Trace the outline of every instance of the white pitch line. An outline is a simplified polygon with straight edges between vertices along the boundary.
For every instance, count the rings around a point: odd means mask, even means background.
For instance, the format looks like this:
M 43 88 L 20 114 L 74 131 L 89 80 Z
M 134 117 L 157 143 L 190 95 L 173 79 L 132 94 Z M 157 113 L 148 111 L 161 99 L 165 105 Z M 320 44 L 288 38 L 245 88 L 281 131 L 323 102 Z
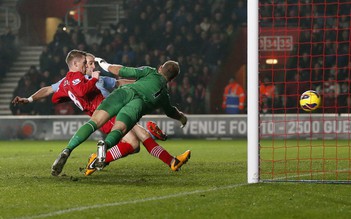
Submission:
M 163 196 L 153 197 L 147 198 L 128 201 L 109 203 L 101 204 L 97 205 L 85 206 L 56 211 L 43 214 L 17 218 L 15 219 L 30 219 L 41 218 L 50 217 L 54 216 L 61 215 L 73 212 L 77 212 L 87 210 L 108 207 L 125 205 L 130 204 L 136 204 L 151 201 L 162 200 L 177 197 L 179 197 L 201 193 L 211 192 L 221 190 L 235 188 L 247 185 L 250 185 L 248 184 L 233 184 L 235 185 L 231 185 L 222 187 L 217 187 L 209 189 L 203 190 L 198 190 L 169 195 Z
M 272 180 L 277 180 L 293 178 L 308 176 L 312 175 L 310 174 L 312 173 L 307 173 L 305 174 L 297 175 L 285 177 L 279 177 Z M 341 170 L 336 170 L 332 172 L 326 174 L 331 174 L 335 173 L 340 172 L 350 171 L 350 169 L 339 169 Z M 325 172 L 320 172 L 316 173 L 313 173 L 314 176 L 319 175 L 325 174 Z

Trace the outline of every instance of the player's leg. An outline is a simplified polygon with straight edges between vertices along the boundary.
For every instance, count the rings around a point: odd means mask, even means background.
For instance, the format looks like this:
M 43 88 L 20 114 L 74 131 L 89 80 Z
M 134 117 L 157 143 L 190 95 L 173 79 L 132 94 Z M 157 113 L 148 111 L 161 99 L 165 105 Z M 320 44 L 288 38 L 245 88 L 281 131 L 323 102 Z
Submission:
M 191 152 L 189 150 L 184 153 L 183 154 L 176 157 L 171 156 L 164 148 L 159 145 L 158 144 L 144 128 L 138 124 L 134 126 L 132 130 L 143 144 L 147 150 L 151 155 L 160 159 L 161 160 L 170 167 L 173 171 L 177 171 L 180 170 L 181 166 L 187 162 L 190 157 Z
M 122 157 L 124 157 L 130 154 L 136 153 L 140 151 L 140 143 L 139 139 L 136 135 L 135 132 L 131 131 L 135 128 L 142 130 L 142 131 L 147 137 L 148 139 L 149 137 L 156 138 L 162 138 L 159 140 L 166 140 L 167 137 L 157 125 L 153 122 L 148 122 L 147 125 L 153 127 L 152 130 L 154 134 L 156 129 L 157 131 L 157 135 L 152 137 L 152 133 L 148 132 L 142 127 L 138 124 L 133 127 L 133 129 L 126 134 L 118 144 L 107 151 L 105 163 L 109 163 Z
M 91 117 L 90 124 L 93 127 L 101 128 L 109 119 L 115 116 L 118 121 L 117 116 L 126 104 L 130 103 L 133 99 L 135 95 L 133 91 L 128 89 L 116 89 L 105 99 L 101 103 L 95 111 Z M 85 139 L 90 136 L 92 130 L 87 128 L 81 132 L 81 137 L 77 140 L 80 141 L 80 138 Z M 122 136 L 117 140 L 110 145 L 106 145 L 110 148 L 118 143 L 121 139 L 128 131 L 123 130 Z M 108 135 L 110 135 L 116 128 L 116 124 L 115 122 L 111 131 Z M 75 142 L 71 143 L 74 144 Z
M 113 147 L 107 152 L 105 162 L 108 163 L 109 163 L 120 158 L 128 156 L 129 154 L 133 154 L 139 152 L 140 150 L 140 143 L 136 135 L 132 132 L 128 132 L 117 145 Z
M 67 160 L 70 155 L 71 151 L 83 142 L 94 132 L 104 124 L 112 117 L 116 115 L 124 105 L 130 101 L 134 97 L 134 93 L 125 89 L 117 89 L 113 92 L 102 102 L 94 113 L 89 121 L 78 129 L 78 130 L 74 135 L 69 142 L 67 147 L 61 152 L 59 156 L 54 162 L 52 166 L 52 170 L 51 174 L 55 176 L 59 175 L 61 173 L 64 166 Z M 113 144 L 114 146 L 121 138 Z M 106 153 L 106 150 L 103 151 Z
M 118 144 L 107 151 L 105 163 L 106 165 L 111 162 L 118 159 L 126 156 L 130 154 L 138 153 L 140 150 L 140 144 L 139 140 L 135 134 L 132 130 L 126 134 Z M 148 132 L 154 140 L 156 138 L 163 141 L 167 139 L 167 135 L 158 127 L 156 123 L 149 121 L 146 125 L 148 129 Z M 85 173 L 86 176 L 90 175 L 96 171 L 95 162 L 98 154 L 94 153 L 89 156 L 88 163 L 86 166 Z M 111 131 L 115 118 L 111 118 L 109 122 L 99 129 L 104 133 L 107 134 Z
M 104 153 L 122 139 L 123 136 L 132 129 L 132 128 L 140 119 L 143 115 L 144 107 L 142 99 L 136 97 L 134 93 L 131 93 L 133 98 L 121 108 L 116 116 L 116 120 L 112 129 L 110 133 L 106 136 L 105 141 L 98 141 L 97 159 L 96 166 L 98 169 L 103 167 L 105 159 L 105 155 Z M 126 89 L 129 92 L 133 92 Z
M 108 113 L 106 111 L 100 110 L 94 112 L 93 117 L 89 121 L 79 128 L 72 138 L 70 140 L 67 147 L 60 153 L 58 157 L 54 162 L 51 169 L 51 173 L 54 177 L 60 174 L 69 156 L 72 151 L 89 137 L 92 133 L 96 131 L 99 127 L 96 121 L 101 121 L 98 123 L 101 127 L 101 124 L 103 124 L 108 121 L 110 117 Z
M 110 119 L 110 115 L 107 111 L 103 110 L 96 110 L 91 117 L 91 119 L 77 130 L 77 131 L 74 135 L 70 140 L 67 147 L 70 151 L 74 150 L 74 149 L 87 139 L 89 138 L 92 133 L 93 133 L 103 125 Z
M 114 145 L 121 140 L 124 135 L 131 130 L 134 126 L 140 119 L 143 115 L 143 100 L 139 99 L 140 98 L 135 98 L 123 106 L 120 110 L 116 116 L 116 120 L 112 129 L 110 133 L 106 136 L 105 141 L 106 145 L 108 149 L 112 147 Z
M 151 136 L 147 131 L 147 130 L 142 127 L 141 125 L 137 124 L 133 127 L 132 131 L 144 145 L 148 152 L 153 156 L 158 158 L 163 161 L 163 162 L 169 166 L 170 166 L 171 163 L 173 159 L 173 155 L 172 157 L 167 151 L 157 144 L 157 143 Z
M 138 153 L 140 150 L 140 143 L 138 139 L 134 133 L 132 132 L 128 132 L 122 139 L 119 143 L 107 151 L 106 156 L 104 163 L 105 166 L 109 164 L 111 162 L 127 156 L 131 154 Z M 88 159 L 88 163 L 85 170 L 85 174 L 86 176 L 90 175 L 96 171 L 97 170 L 95 165 L 97 157 L 97 153 L 92 153 Z
M 138 139 L 133 132 L 128 132 L 117 145 L 113 146 L 110 150 L 107 151 L 106 158 L 105 162 L 108 163 L 114 160 L 116 160 L 122 157 L 124 157 L 130 154 L 138 153 L 140 150 L 140 144 Z M 115 118 L 111 118 L 109 122 L 105 124 L 105 128 L 109 131 L 105 132 L 107 134 L 111 131 L 113 126 L 114 126 Z

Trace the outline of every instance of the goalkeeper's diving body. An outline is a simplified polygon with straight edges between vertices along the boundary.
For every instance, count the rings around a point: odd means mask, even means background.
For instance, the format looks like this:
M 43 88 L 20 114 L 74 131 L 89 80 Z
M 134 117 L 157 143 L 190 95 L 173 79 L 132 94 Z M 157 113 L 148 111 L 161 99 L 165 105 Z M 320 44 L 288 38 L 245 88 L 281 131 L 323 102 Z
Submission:
M 67 146 L 60 154 L 53 164 L 52 169 L 52 175 L 59 175 L 63 168 L 72 150 L 83 142 L 94 132 L 101 127 L 112 118 L 117 117 L 110 133 L 106 136 L 105 141 L 101 140 L 98 143 L 97 157 L 95 163 L 95 168 L 102 169 L 106 164 L 106 151 L 112 147 L 118 142 L 133 128 L 143 115 L 151 112 L 157 108 L 162 108 L 167 116 L 180 121 L 183 126 L 187 123 L 187 117 L 175 107 L 171 105 L 167 87 L 167 83 L 176 77 L 179 73 L 179 66 L 177 62 L 171 61 L 166 62 L 156 70 L 155 68 L 147 67 L 138 68 L 126 67 L 119 65 L 109 64 L 100 58 L 94 58 L 104 70 L 108 71 L 117 76 L 130 79 L 136 79 L 136 82 L 124 85 L 114 90 L 98 107 L 92 115 L 90 120 L 79 129 L 70 140 Z M 172 170 L 175 171 L 179 170 L 181 166 L 187 162 L 190 157 L 190 152 L 189 150 L 179 156 L 173 157 L 166 153 L 163 161 L 166 160 Z M 153 139 L 149 138 L 142 141 L 149 153 L 160 158 L 162 154 L 159 151 L 160 147 Z

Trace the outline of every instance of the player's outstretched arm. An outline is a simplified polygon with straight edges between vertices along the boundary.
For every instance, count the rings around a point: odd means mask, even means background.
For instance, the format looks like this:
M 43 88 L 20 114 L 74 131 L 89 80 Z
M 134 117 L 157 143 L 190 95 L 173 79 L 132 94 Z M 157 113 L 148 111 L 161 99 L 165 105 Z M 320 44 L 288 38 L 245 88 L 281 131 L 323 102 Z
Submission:
M 165 114 L 169 117 L 173 119 L 178 120 L 181 124 L 181 128 L 182 128 L 186 125 L 188 120 L 186 115 L 182 112 L 178 110 L 175 106 L 171 106 L 168 108 L 164 108 Z
M 95 60 L 103 70 L 107 71 L 117 76 L 119 76 L 119 70 L 124 66 L 120 65 L 112 64 L 107 63 L 104 59 L 96 57 Z
M 177 120 L 181 123 L 181 128 L 182 128 L 186 125 L 188 120 L 185 114 L 179 110 L 178 109 L 178 108 L 172 105 L 171 105 L 169 96 L 168 94 L 168 98 L 164 100 L 163 105 L 162 107 L 166 115 L 171 118 Z
M 53 93 L 54 93 L 54 91 L 51 86 L 47 86 L 40 89 L 32 95 L 30 97 L 26 98 L 17 96 L 12 100 L 12 104 L 16 105 L 17 104 L 25 104 L 42 99 L 48 96 Z

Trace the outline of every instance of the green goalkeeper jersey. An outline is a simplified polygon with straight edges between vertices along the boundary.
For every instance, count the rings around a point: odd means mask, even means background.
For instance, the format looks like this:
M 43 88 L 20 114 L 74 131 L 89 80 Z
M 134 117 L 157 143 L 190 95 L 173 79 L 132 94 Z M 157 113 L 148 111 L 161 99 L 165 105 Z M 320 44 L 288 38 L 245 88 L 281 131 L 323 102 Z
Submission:
M 133 83 L 122 86 L 124 88 L 130 88 L 134 90 L 143 100 L 147 106 L 150 110 L 154 110 L 156 108 L 163 108 L 167 116 L 174 117 L 174 114 L 178 114 L 174 112 L 174 107 L 170 103 L 170 99 L 167 86 L 167 81 L 162 75 L 158 73 L 156 69 L 148 66 L 144 66 L 138 68 L 126 67 L 122 67 L 119 72 L 119 76 L 126 78 L 133 79 L 137 80 Z

